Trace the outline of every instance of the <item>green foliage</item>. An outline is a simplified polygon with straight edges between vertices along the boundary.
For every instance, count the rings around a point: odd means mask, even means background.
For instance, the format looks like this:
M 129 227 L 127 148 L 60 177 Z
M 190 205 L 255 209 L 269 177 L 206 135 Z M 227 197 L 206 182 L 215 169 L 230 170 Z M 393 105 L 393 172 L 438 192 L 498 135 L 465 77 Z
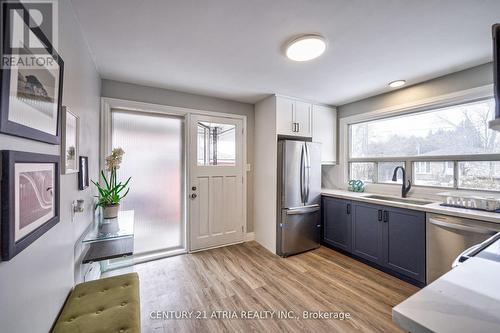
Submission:
M 98 200 L 97 207 L 101 207 L 118 204 L 129 192 L 130 188 L 127 188 L 131 178 L 130 176 L 125 183 L 119 182 L 117 180 L 117 175 L 116 168 L 112 168 L 110 173 L 110 177 L 108 180 L 103 170 L 101 172 L 101 176 L 104 182 L 103 186 L 99 184 L 92 180 L 92 182 L 97 188 L 99 192 Z M 124 189 L 126 191 L 123 193 Z

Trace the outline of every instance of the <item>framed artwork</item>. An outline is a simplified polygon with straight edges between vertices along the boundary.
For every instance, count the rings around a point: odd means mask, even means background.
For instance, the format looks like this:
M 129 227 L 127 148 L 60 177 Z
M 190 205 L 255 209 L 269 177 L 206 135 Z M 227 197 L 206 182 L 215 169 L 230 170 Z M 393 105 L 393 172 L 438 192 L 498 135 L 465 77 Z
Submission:
M 79 190 L 83 190 L 87 188 L 89 185 L 88 164 L 88 157 L 84 156 L 80 156 L 79 159 L 79 169 L 78 184 Z
M 60 221 L 60 214 L 59 200 L 60 192 L 60 165 L 59 156 L 13 151 L 2 151 L 1 216 L 1 237 L 2 259 L 7 260 L 11 259 L 22 251 Z
M 62 108 L 62 133 L 61 150 L 62 168 L 63 174 L 77 173 L 79 169 L 79 129 L 80 124 L 79 121 L 79 117 L 67 110 L 67 109 L 64 105 Z
M 39 27 L 29 27 L 30 15 L 23 15 L 23 20 L 12 20 L 10 15 L 5 15 L 4 36 L 5 45 L 18 45 L 18 48 L 9 48 L 9 57 L 18 58 L 29 56 L 49 60 L 30 66 L 17 65 L 9 66 L 2 66 L 1 72 L 0 113 L 0 132 L 12 135 L 54 144 L 60 144 L 60 112 L 62 96 L 64 62 L 54 49 Z M 23 34 L 17 31 L 30 31 L 30 42 L 42 46 L 42 51 L 32 54 L 28 48 L 24 47 Z

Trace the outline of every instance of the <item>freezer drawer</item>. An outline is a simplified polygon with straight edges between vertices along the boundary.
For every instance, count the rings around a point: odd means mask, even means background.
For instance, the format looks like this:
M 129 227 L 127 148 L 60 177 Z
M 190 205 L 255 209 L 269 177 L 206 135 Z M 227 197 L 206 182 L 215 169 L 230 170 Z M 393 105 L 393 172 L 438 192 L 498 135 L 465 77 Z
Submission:
M 278 255 L 285 257 L 291 255 L 307 251 L 319 247 L 320 239 L 320 205 L 314 205 L 293 209 L 283 209 L 281 213 L 281 222 L 278 227 L 278 234 L 277 251 Z

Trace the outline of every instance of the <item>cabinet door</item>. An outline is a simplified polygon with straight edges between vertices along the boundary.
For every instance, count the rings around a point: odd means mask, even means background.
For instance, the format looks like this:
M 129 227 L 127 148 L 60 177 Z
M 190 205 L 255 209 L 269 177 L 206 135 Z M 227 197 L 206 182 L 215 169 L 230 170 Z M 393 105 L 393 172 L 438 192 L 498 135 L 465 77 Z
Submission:
M 323 240 L 326 244 L 334 246 L 349 252 L 351 251 L 351 209 L 352 205 L 350 201 L 326 197 L 323 197 Z
M 337 143 L 336 145 L 337 137 L 337 110 L 333 108 L 329 108 L 324 106 L 313 105 L 313 111 L 312 118 L 313 124 L 312 128 L 313 142 L 318 142 L 322 144 L 322 157 L 321 155 L 322 164 L 336 164 L 337 160 Z
M 381 220 L 383 207 L 376 205 L 361 203 L 353 203 L 352 240 L 352 253 L 362 258 L 378 264 L 383 264 L 382 231 L 382 224 Z
M 304 137 L 312 137 L 312 106 L 311 104 L 299 101 L 295 101 L 295 121 L 298 127 L 296 135 Z
M 285 98 L 277 97 L 276 101 L 277 133 L 284 135 L 298 135 L 294 131 L 295 126 L 294 125 L 294 107 L 295 109 L 294 101 Z
M 425 283 L 425 213 L 416 211 L 401 209 L 390 207 L 386 207 L 383 218 L 384 232 L 383 231 L 384 238 L 383 242 L 384 246 L 384 264 L 387 268 L 414 279 L 421 282 Z

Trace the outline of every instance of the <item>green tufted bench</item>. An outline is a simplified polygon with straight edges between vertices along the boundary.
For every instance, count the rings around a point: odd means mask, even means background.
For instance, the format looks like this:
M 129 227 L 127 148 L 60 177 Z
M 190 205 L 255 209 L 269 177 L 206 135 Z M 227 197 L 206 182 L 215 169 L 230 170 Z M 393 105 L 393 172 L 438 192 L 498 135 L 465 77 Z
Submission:
M 140 332 L 140 312 L 139 279 L 137 273 L 131 273 L 129 274 L 121 275 L 78 284 L 70 294 L 52 331 L 54 333 L 136 333 Z

